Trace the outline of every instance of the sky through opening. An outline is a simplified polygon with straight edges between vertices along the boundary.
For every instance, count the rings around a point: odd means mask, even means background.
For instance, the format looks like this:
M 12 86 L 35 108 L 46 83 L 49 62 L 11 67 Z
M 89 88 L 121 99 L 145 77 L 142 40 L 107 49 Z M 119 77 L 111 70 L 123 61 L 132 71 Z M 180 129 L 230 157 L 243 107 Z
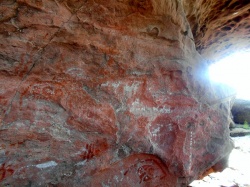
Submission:
M 218 62 L 211 65 L 209 69 L 209 75 L 211 80 L 215 82 L 226 84 L 230 86 L 236 90 L 237 94 L 237 98 L 240 99 L 250 100 L 250 51 L 246 52 L 243 52 L 235 53 L 223 59 Z

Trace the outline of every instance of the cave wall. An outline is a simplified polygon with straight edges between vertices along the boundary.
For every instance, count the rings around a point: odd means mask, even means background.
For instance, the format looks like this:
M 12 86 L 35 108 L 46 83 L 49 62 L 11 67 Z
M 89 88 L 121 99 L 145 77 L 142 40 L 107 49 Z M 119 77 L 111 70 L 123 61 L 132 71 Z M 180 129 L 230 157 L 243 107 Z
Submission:
M 211 168 L 217 171 L 219 165 L 224 162 L 232 148 L 228 125 L 230 120 L 229 113 L 231 105 L 228 91 L 209 83 L 206 63 L 196 50 L 192 33 L 181 2 L 160 0 L 156 1 L 104 0 L 61 1 L 45 0 L 38 1 L 28 0 L 7 1 L 3 0 L 0 4 L 2 15 L 0 21 L 0 153 L 0 186 L 185 186 Z

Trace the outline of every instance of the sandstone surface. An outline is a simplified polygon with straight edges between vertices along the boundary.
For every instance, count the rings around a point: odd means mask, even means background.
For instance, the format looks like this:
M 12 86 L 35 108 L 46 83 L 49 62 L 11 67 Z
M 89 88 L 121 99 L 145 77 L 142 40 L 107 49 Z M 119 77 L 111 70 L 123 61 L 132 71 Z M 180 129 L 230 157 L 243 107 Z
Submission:
M 67 1 L 63 0 L 20 0 L 14 1 L 1 0 L 0 5 L 1 10 L 0 25 L 0 172 L 0 186 L 7 186 L 167 186 L 185 186 L 211 168 L 215 171 L 225 167 L 225 161 L 233 146 L 229 136 L 230 109 L 231 105 L 229 91 L 211 84 L 208 79 L 206 62 L 196 51 L 191 30 L 185 16 L 182 3 L 178 1 L 98 0 Z

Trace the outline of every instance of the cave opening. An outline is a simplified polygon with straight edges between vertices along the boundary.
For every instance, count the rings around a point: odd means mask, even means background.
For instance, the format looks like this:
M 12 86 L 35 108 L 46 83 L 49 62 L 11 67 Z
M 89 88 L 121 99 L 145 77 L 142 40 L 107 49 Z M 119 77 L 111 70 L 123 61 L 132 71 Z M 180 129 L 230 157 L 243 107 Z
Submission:
M 228 167 L 221 172 L 211 173 L 205 177 L 200 180 L 195 180 L 188 186 L 193 187 L 216 186 L 241 187 L 248 186 L 249 180 L 249 176 L 246 174 L 250 172 L 249 167 L 250 136 L 250 129 L 249 125 L 250 119 L 248 118 L 249 114 L 250 95 L 249 72 L 250 50 L 248 50 L 236 52 L 232 53 L 224 58 L 210 65 L 209 70 L 209 76 L 211 81 L 222 86 L 226 85 L 234 89 L 236 96 L 232 109 L 232 113 L 234 124 L 230 124 L 230 135 L 234 143 L 234 148 L 229 157 L 228 162 Z
M 238 52 L 233 53 L 220 60 L 219 61 L 212 64 L 209 68 L 209 73 L 210 79 L 214 82 L 221 84 L 225 84 L 229 86 L 235 90 L 237 99 L 248 100 L 250 100 L 250 93 L 249 74 L 249 70 L 250 52 L 250 48 L 249 50 Z

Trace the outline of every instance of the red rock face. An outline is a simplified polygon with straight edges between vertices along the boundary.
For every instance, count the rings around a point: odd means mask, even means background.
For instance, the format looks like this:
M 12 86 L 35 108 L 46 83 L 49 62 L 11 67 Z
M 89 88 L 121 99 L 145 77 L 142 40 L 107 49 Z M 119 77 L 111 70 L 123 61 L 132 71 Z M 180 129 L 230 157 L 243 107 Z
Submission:
M 176 2 L 126 1 L 104 1 L 100 0 L 90 1 L 52 1 L 48 0 L 38 1 L 21 0 L 17 1 L 0 1 L 3 14 L 1 18 L 0 61 L 0 141 L 0 184 L 4 186 L 143 186 L 185 186 L 228 155 L 232 149 L 228 129 L 230 104 L 229 99 L 224 99 L 227 95 L 210 84 L 205 75 L 207 68 L 195 50 L 189 27 L 186 21 L 180 4 Z

